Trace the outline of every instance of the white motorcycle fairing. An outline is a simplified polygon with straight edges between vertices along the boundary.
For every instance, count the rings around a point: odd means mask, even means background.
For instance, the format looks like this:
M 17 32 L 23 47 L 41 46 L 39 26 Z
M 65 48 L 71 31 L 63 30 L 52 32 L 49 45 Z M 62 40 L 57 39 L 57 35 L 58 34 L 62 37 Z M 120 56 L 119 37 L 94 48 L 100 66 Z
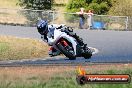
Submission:
M 76 49 L 77 43 L 76 39 L 68 35 L 64 32 L 61 31 L 61 29 L 56 29 L 55 28 L 54 33 L 50 34 L 54 36 L 53 37 L 49 37 L 48 35 L 47 39 L 48 37 L 48 44 L 51 45 L 58 50 L 56 46 L 56 43 L 62 38 L 66 39 L 67 40 L 71 43 L 72 43 L 72 44 L 74 51 L 75 55 L 77 55 L 77 53 Z

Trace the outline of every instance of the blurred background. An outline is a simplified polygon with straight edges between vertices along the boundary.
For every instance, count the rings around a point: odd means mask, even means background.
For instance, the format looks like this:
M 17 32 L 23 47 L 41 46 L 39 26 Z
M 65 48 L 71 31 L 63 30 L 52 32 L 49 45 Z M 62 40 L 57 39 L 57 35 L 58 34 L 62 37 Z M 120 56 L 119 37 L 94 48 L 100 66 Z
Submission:
M 90 29 L 95 30 L 99 29 L 104 30 L 110 30 L 127 31 L 131 31 L 132 29 L 132 25 L 131 27 L 132 21 L 132 1 L 130 0 L 99 0 L 101 1 L 95 0 L 45 0 L 47 1 L 39 0 L 0 0 L 0 24 L 8 25 L 8 24 L 12 25 L 31 26 L 36 26 L 37 21 L 41 19 L 46 19 L 51 23 L 61 24 L 65 24 L 72 27 L 76 29 L 79 29 L 79 15 L 75 13 L 77 12 L 83 7 L 85 12 L 88 12 L 88 10 L 92 10 L 94 15 L 92 15 L 92 28 Z M 88 23 L 87 18 L 88 20 L 88 15 L 85 14 L 84 17 L 85 17 L 84 24 L 84 29 L 88 29 Z

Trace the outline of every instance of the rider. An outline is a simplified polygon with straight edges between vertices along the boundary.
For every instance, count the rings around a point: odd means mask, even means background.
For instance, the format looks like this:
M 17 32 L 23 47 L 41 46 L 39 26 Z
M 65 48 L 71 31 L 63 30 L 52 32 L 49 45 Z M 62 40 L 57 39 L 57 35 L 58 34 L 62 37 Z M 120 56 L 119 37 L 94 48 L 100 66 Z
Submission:
M 69 35 L 74 37 L 78 42 L 81 46 L 86 45 L 82 42 L 84 41 L 80 38 L 78 37 L 80 36 L 75 35 L 77 34 L 72 32 L 74 31 L 69 29 L 71 28 L 64 26 L 66 25 L 61 24 L 61 25 L 54 24 L 48 25 L 48 22 L 45 20 L 40 20 L 37 25 L 37 29 L 38 31 L 41 35 L 41 39 L 49 44 L 49 46 L 51 46 L 51 48 L 49 50 L 49 55 L 51 56 L 55 56 L 60 54 L 60 52 L 50 45 L 48 42 L 48 38 L 54 37 L 53 32 L 54 34 L 54 30 L 62 29 L 60 30 L 68 34 Z

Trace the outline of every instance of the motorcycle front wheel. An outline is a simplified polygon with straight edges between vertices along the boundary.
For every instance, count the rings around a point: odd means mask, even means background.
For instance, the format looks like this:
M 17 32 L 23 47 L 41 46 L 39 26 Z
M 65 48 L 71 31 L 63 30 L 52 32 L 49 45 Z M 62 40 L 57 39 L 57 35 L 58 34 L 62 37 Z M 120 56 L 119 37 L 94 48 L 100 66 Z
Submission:
M 74 50 L 68 45 L 69 46 L 64 46 L 60 41 L 57 45 L 58 49 L 67 57 L 71 60 L 75 60 L 76 58 L 76 56 L 74 54 Z M 66 42 L 65 39 L 64 41 Z

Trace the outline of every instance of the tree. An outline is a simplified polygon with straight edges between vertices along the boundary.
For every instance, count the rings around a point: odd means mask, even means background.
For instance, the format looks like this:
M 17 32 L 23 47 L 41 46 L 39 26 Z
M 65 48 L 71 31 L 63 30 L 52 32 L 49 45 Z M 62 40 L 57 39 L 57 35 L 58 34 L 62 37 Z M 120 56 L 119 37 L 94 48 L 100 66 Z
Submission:
M 93 13 L 100 14 L 107 14 L 107 13 L 112 5 L 111 0 L 70 0 L 66 7 L 66 8 L 68 12 L 73 12 L 80 11 L 78 10 L 82 7 L 85 8 L 86 12 L 88 10 L 92 10 L 95 12 Z
M 30 9 L 39 10 L 43 10 L 48 9 L 48 10 L 52 8 L 53 0 L 19 0 L 19 3 L 18 4 L 22 7 L 24 7 L 24 9 Z
M 109 14 L 111 15 L 124 16 L 128 16 L 129 17 L 128 22 L 128 29 L 131 29 L 132 27 L 131 23 L 132 25 L 132 0 L 113 0 L 113 7 L 110 9 Z
M 112 4 L 113 2 L 113 7 L 110 9 L 109 14 L 112 15 L 125 16 L 132 16 L 132 1 L 130 0 L 113 0 Z
M 19 0 L 19 3 L 18 4 L 25 9 L 31 9 L 29 10 L 21 10 L 20 11 L 19 10 L 20 14 L 24 15 L 27 19 L 27 23 L 26 24 L 31 26 L 35 26 L 37 22 L 40 18 L 43 19 L 48 19 L 46 20 L 51 21 L 52 20 L 51 16 L 52 17 L 51 15 L 44 11 L 43 10 L 51 10 L 52 9 L 53 1 L 54 0 Z M 43 11 L 32 11 L 34 10 L 41 10 Z

